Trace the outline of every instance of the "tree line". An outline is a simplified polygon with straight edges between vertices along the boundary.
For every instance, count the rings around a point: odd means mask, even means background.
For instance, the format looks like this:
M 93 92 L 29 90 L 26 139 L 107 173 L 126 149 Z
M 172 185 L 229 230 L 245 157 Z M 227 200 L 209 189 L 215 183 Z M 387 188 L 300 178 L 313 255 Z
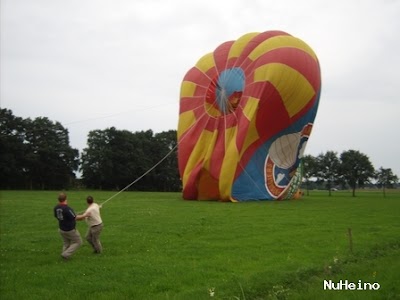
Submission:
M 176 129 L 154 134 L 151 130 L 135 132 L 134 133 L 126 130 L 119 130 L 112 127 L 104 130 L 96 130 L 90 131 L 88 135 L 87 148 L 83 149 L 81 157 L 81 167 L 83 182 L 86 187 L 98 189 L 112 189 L 121 190 L 127 186 L 135 180 L 141 178 L 130 188 L 135 190 L 158 191 L 181 191 L 181 186 L 177 161 L 177 134 Z M 153 171 L 149 171 L 158 164 L 160 164 Z
M 181 191 L 181 185 L 177 162 L 177 142 L 175 129 L 168 131 L 154 134 L 151 130 L 135 132 L 124 130 L 118 130 L 113 127 L 103 130 L 93 130 L 88 133 L 87 146 L 81 153 L 70 146 L 68 130 L 58 122 L 54 122 L 45 117 L 40 117 L 33 119 L 14 116 L 11 110 L 0 108 L 0 189 L 66 189 L 78 186 L 82 186 L 87 188 L 120 190 L 140 177 L 162 160 L 157 168 L 142 178 L 129 189 L 134 190 L 159 191 Z M 83 177 L 78 180 L 75 175 L 79 170 Z
M 132 132 L 127 130 L 119 130 L 113 127 L 102 130 L 93 130 L 88 133 L 87 146 L 81 153 L 70 146 L 68 130 L 60 123 L 52 121 L 45 117 L 40 117 L 33 119 L 14 116 L 11 110 L 0 108 L 0 189 L 66 189 L 79 186 L 96 189 L 121 190 L 137 180 L 129 189 L 134 190 L 159 191 L 181 191 L 181 182 L 179 176 L 177 158 L 177 134 L 176 129 L 154 134 L 152 130 Z M 382 168 L 375 170 L 367 155 L 355 150 L 347 150 L 339 155 L 332 150 L 317 156 L 307 155 L 302 159 L 303 180 L 305 189 L 320 188 L 328 189 L 330 193 L 335 187 L 346 188 L 351 187 L 355 196 L 355 188 L 367 186 L 373 179 L 383 189 L 393 187 L 398 181 L 398 177 L 389 169 Z M 79 171 L 83 178 L 77 179 L 75 173 Z
M 336 151 L 328 151 L 317 156 L 305 155 L 302 160 L 303 186 L 308 193 L 309 189 L 327 189 L 330 195 L 333 190 L 340 189 L 346 189 L 350 188 L 354 197 L 357 188 L 362 188 L 367 186 L 383 188 L 384 196 L 387 188 L 392 188 L 398 183 L 399 179 L 393 172 L 391 168 L 385 168 L 381 167 L 375 170 L 368 156 L 356 150 L 348 150 L 343 152 L 339 155 Z
M 53 122 L 44 117 L 40 117 L 33 120 L 14 116 L 11 110 L 0 109 L 0 188 L 5 189 L 59 189 L 64 188 L 69 185 L 74 177 L 74 172 L 79 168 L 79 151 L 72 148 L 69 144 L 69 137 L 68 130 L 63 127 L 59 122 Z

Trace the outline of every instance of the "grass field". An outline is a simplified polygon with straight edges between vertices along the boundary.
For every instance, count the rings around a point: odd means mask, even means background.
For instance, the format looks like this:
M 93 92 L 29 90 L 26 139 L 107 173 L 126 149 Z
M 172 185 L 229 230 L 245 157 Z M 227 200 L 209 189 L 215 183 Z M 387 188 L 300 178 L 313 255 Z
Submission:
M 299 200 L 272 202 L 229 203 L 182 201 L 179 193 L 152 193 L 124 192 L 104 205 L 102 215 L 105 226 L 101 237 L 104 249 L 102 255 L 94 255 L 86 241 L 69 262 L 65 262 L 59 257 L 62 245 L 53 211 L 58 191 L 1 191 L 0 214 L 0 299 L 7 299 L 248 299 L 400 299 L 400 192 L 390 191 L 384 199 L 381 192 L 358 192 L 354 199 L 349 192 L 336 192 L 330 197 L 324 192 L 313 192 Z M 350 290 L 323 290 L 323 280 L 379 283 L 381 289 L 368 291 Z M 84 200 L 89 193 L 100 203 L 107 199 L 115 192 L 85 191 L 68 191 L 69 205 L 79 212 L 87 208 Z M 77 226 L 83 237 L 86 231 L 86 223 L 80 222 Z M 352 250 L 348 232 L 350 227 L 352 235 Z

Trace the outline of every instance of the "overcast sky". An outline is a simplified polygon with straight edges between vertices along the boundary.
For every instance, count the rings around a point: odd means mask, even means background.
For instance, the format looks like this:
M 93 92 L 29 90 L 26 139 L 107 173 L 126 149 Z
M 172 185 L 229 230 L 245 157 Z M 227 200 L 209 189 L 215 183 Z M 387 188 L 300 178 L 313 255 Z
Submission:
M 92 0 L 1 0 L 1 90 L 0 107 L 12 110 L 14 115 L 25 118 L 47 117 L 53 121 L 59 121 L 69 130 L 71 146 L 80 150 L 86 146 L 87 134 L 91 130 L 113 127 L 134 131 L 151 129 L 155 132 L 177 129 L 180 85 L 184 75 L 202 55 L 212 51 L 223 42 L 236 39 L 246 33 L 273 30 L 285 31 L 303 40 L 313 48 L 319 58 L 322 71 L 322 93 L 313 131 L 305 153 L 315 155 L 328 151 L 358 150 L 368 156 L 376 169 L 380 167 L 390 168 L 400 177 L 400 98 L 400 1 L 394 0 L 274 0 L 231 0 L 227 1 L 205 0 Z

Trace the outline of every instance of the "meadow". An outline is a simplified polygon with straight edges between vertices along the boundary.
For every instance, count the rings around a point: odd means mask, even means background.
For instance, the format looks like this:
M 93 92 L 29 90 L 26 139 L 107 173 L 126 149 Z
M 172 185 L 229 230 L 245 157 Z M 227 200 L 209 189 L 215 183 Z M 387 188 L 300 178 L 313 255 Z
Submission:
M 299 200 L 264 202 L 232 203 L 184 201 L 179 193 L 124 192 L 103 205 L 102 215 L 105 226 L 101 238 L 104 249 L 102 255 L 94 255 L 86 240 L 70 261 L 63 261 L 60 257 L 62 242 L 57 230 L 57 221 L 53 215 L 58 191 L 0 191 L 0 299 L 7 299 L 248 299 L 400 299 L 400 191 L 389 191 L 384 198 L 381 191 L 358 191 L 355 198 L 347 191 L 334 192 L 330 198 L 326 191 L 313 191 Z M 90 194 L 101 204 L 116 192 L 96 191 L 67 191 L 69 204 L 77 213 L 86 210 L 85 197 Z M 379 290 L 323 290 L 323 280 L 341 281 L 379 283 Z M 78 228 L 83 238 L 87 228 L 85 222 L 78 222 Z

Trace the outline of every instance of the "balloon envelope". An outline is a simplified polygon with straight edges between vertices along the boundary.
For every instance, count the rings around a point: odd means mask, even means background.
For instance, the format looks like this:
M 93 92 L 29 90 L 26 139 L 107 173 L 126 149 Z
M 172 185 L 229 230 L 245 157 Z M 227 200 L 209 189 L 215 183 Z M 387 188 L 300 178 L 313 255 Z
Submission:
M 318 106 L 321 86 L 320 69 L 317 57 L 311 48 L 301 40 L 281 31 L 268 31 L 261 33 L 248 33 L 236 40 L 223 43 L 212 52 L 205 55 L 186 74 L 181 85 L 178 133 L 178 156 L 179 170 L 182 181 L 184 199 L 236 201 L 285 199 L 294 197 L 301 182 L 301 160 L 312 129 Z

